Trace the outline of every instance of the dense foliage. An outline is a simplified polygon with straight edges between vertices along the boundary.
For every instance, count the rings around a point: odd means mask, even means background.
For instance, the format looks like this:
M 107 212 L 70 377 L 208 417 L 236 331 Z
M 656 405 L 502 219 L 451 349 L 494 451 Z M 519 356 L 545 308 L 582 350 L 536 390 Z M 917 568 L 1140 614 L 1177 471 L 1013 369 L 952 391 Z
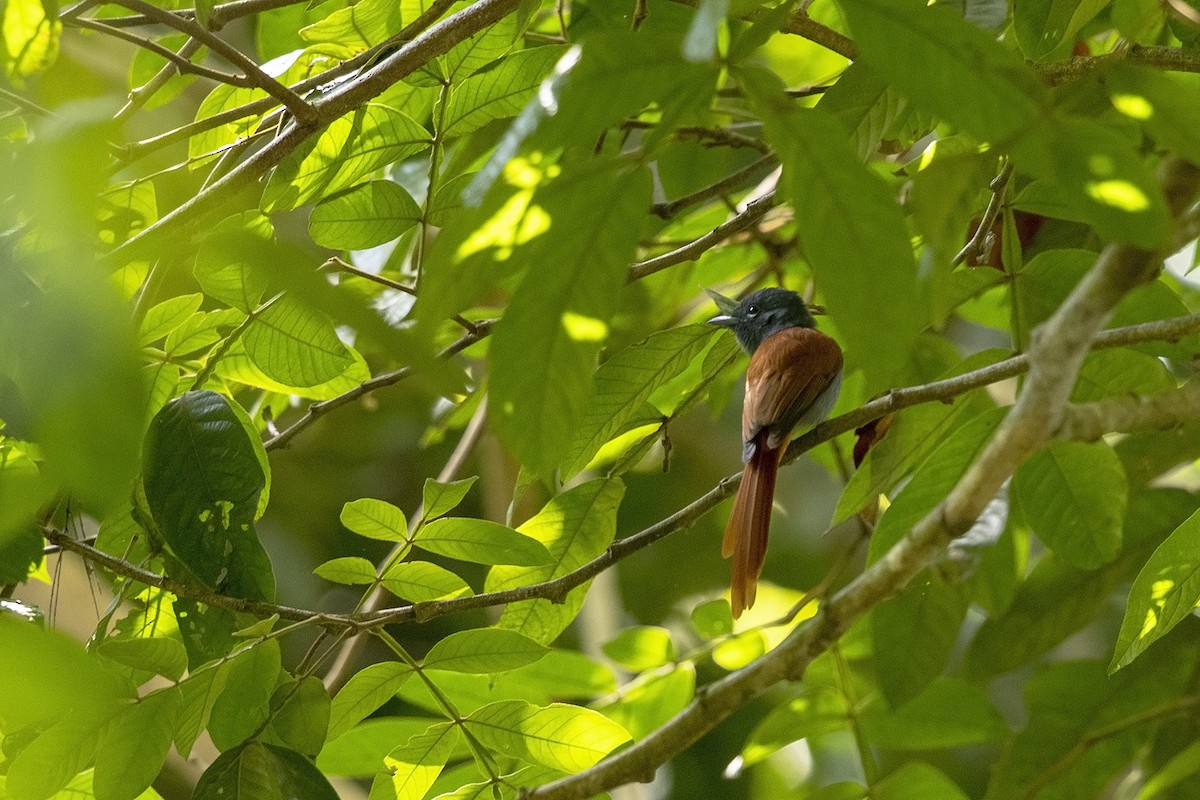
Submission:
M 1200 496 L 1200 387 L 1191 375 L 1200 346 L 1200 295 L 1187 278 L 1200 221 L 1200 11 L 1188 0 L 969 0 L 928 5 L 917 0 L 557 0 L 253 0 L 0 2 L 0 587 L 0 798 L 261 798 L 583 798 L 652 779 L 643 796 L 908 800 L 912 798 L 1186 798 L 1200 796 Z M 702 288 L 738 294 L 768 284 L 801 291 L 847 354 L 844 386 L 832 418 L 791 445 L 759 603 L 734 624 L 718 541 L 739 471 L 738 383 L 746 362 L 729 333 L 703 323 L 714 311 Z

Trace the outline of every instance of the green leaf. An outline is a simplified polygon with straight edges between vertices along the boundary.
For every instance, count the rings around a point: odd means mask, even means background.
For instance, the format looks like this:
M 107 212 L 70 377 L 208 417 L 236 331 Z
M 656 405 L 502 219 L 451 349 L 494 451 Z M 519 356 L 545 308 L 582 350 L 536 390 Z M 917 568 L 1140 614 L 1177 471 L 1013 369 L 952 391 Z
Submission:
M 183 644 L 175 639 L 159 637 L 152 638 L 122 639 L 108 639 L 102 642 L 96 651 L 101 655 L 126 666 L 164 676 L 173 681 L 179 681 L 187 667 L 187 654 Z
M 252 734 L 269 719 L 271 698 L 279 678 L 281 659 L 278 639 L 271 639 L 255 646 L 232 660 L 223 690 L 213 706 L 208 727 L 214 743 L 223 750 L 236 746 Z
M 923 404 L 904 409 L 896 413 L 885 437 L 874 445 L 843 490 L 833 517 L 834 525 L 875 503 L 880 494 L 889 494 L 914 467 L 924 463 L 934 449 L 979 410 L 979 404 L 974 402 L 971 394 L 965 394 L 948 403 Z M 1001 351 L 986 351 L 964 361 L 941 377 L 952 377 L 993 363 L 1001 357 Z
M 402 510 L 391 504 L 378 499 L 365 498 L 345 503 L 338 519 L 346 528 L 359 535 L 372 539 L 394 542 L 402 542 L 408 539 L 407 521 Z
M 1175 151 L 1193 163 L 1200 163 L 1200 145 L 1193 134 L 1200 126 L 1200 87 L 1192 80 L 1153 70 L 1126 64 L 1114 64 L 1112 69 L 1105 73 L 1105 84 L 1112 102 L 1117 111 L 1143 125 L 1160 145 Z
M 421 561 L 405 561 L 393 565 L 381 579 L 382 584 L 396 596 L 414 603 L 424 602 L 470 595 L 472 590 L 461 577 L 438 565 Z
M 650 200 L 650 181 L 646 169 L 620 169 L 611 165 L 582 175 L 560 177 L 535 196 L 548 221 L 550 229 L 513 253 L 530 267 L 492 336 L 489 411 L 497 432 L 525 467 L 542 476 L 550 475 L 558 465 L 562 447 L 583 414 L 597 354 L 608 335 L 608 324 L 637 242 L 641 221 Z M 613 199 L 597 208 L 595 197 Z
M 460 81 L 504 55 L 513 45 L 521 29 L 518 14 L 511 14 L 460 42 L 438 60 L 442 75 L 452 81 Z
M 425 520 L 432 520 L 444 515 L 458 506 L 472 487 L 478 480 L 478 475 L 465 479 L 445 483 L 432 479 L 426 479 L 423 489 L 423 509 L 422 513 Z
M 997 409 L 973 418 L 956 430 L 932 452 L 880 518 L 868 548 L 868 561 L 872 564 L 905 535 L 947 495 L 982 450 L 1004 417 L 1006 409 Z
M 1018 469 L 1013 482 L 1013 492 L 1030 527 L 1048 547 L 1070 564 L 1086 569 L 1094 568 L 1111 561 L 1120 549 L 1122 538 L 1122 524 L 1128 499 L 1128 486 L 1119 460 L 1109 445 L 1102 443 L 1054 442 L 1046 449 L 1036 454 Z
M 1200 770 L 1200 740 L 1196 740 L 1175 755 L 1145 783 L 1135 800 L 1151 800 L 1182 781 L 1197 774 Z
M 508 56 L 496 67 L 482 74 L 471 77 L 452 88 L 443 113 L 442 132 L 444 138 L 466 135 L 495 120 L 516 116 L 534 95 L 542 81 L 566 51 L 566 46 L 543 46 L 514 53 Z
M 229 673 L 229 664 L 204 670 L 190 676 L 179 684 L 183 699 L 179 720 L 174 736 L 177 751 L 184 757 L 188 757 L 195 742 L 203 730 L 207 727 L 215 704 L 225 687 Z
M 268 284 L 262 265 L 272 263 L 281 255 L 276 243 L 274 227 L 266 216 L 255 209 L 230 216 L 218 223 L 202 242 L 197 252 L 193 273 L 204 293 L 248 314 L 259 305 Z
M 192 800 L 289 800 L 302 797 L 306 800 L 337 800 L 338 795 L 328 781 L 310 761 L 294 751 L 273 745 L 252 741 L 225 752 L 214 761 L 200 778 L 192 796 Z
M 187 580 L 198 580 L 206 586 L 240 598 L 271 601 L 276 589 L 269 559 L 253 529 L 259 498 L 267 483 L 255 447 L 226 398 L 211 391 L 192 391 L 172 400 L 151 420 L 143 453 L 143 481 L 148 506 L 158 529 L 176 557 L 188 568 Z
M 787 745 L 802 739 L 810 739 L 846 729 L 849 711 L 843 694 L 832 686 L 813 685 L 804 687 L 797 696 L 774 707 L 756 726 L 748 737 L 741 754 L 747 766 L 757 764 Z
M 1164 363 L 1154 356 L 1126 349 L 1114 349 L 1092 352 L 1086 357 L 1080 369 L 1070 400 L 1075 403 L 1095 401 L 1110 397 L 1131 394 L 1153 395 L 1175 388 L 1177 383 Z
M 852 63 L 822 97 L 818 109 L 836 117 L 851 133 L 851 144 L 861 162 L 867 162 L 896 122 L 909 108 L 908 100 L 860 59 Z
M 301 29 L 299 33 L 304 40 L 312 42 L 329 42 L 364 49 L 380 42 L 401 29 L 401 4 L 387 0 L 362 0 L 354 5 L 337 9 L 320 21 Z
M 968 800 L 968 796 L 947 776 L 937 769 L 923 762 L 910 762 L 903 765 L 873 788 L 871 796 L 874 800 L 951 800 Z
M 1132 580 L 1155 548 L 1196 509 L 1196 498 L 1189 493 L 1178 489 L 1156 488 L 1131 494 L 1125 521 L 1124 546 L 1118 558 L 1095 570 L 1086 570 L 1070 565 L 1052 552 L 1045 553 L 1020 585 L 1013 601 L 1004 614 L 985 620 L 976 633 L 966 656 L 967 673 L 979 679 L 987 679 L 1013 670 L 1048 652 L 1111 608 L 1111 595 L 1122 585 Z
M 48 69 L 57 59 L 62 25 L 51 7 L 35 0 L 8 0 L 3 9 L 2 25 L 3 39 L 0 49 L 5 73 L 19 86 L 23 78 Z
M 132 800 L 140 795 L 158 775 L 166 758 L 183 705 L 182 692 L 176 687 L 169 687 L 148 695 L 135 705 L 128 708 L 113 720 L 97 753 L 94 777 L 94 786 L 97 797 L 107 800 Z
M 310 675 L 297 681 L 288 681 L 277 688 L 271 700 L 272 714 L 268 732 L 273 741 L 309 757 L 315 757 L 325 743 L 330 725 L 331 703 L 328 693 L 320 679 Z
M 1144 659 L 1108 677 L 1101 661 L 1078 661 L 1053 664 L 1034 674 L 1025 685 L 1028 722 L 1013 739 L 991 774 L 987 800 L 1016 800 L 1029 797 L 1040 798 L 1099 797 L 1145 748 L 1147 740 L 1162 721 L 1162 709 L 1178 703 L 1181 693 L 1190 692 L 1200 647 L 1194 627 L 1185 635 L 1162 642 L 1160 659 Z
M 395 239 L 418 223 L 421 218 L 421 210 L 406 190 L 393 181 L 374 180 L 352 188 L 322 201 L 313 208 L 309 223 L 309 233 L 315 243 L 333 249 L 367 249 Z
M 413 673 L 408 665 L 398 662 L 384 662 L 367 666 L 354 674 L 332 700 L 327 740 L 332 741 L 372 714 L 395 695 Z
M 604 644 L 602 649 L 605 655 L 622 666 L 632 671 L 639 672 L 659 667 L 674 661 L 677 656 L 669 631 L 664 628 L 652 626 L 637 626 L 624 629 L 613 639 Z
M 684 709 L 695 697 L 696 673 L 693 664 L 683 663 L 665 673 L 655 672 L 622 687 L 619 700 L 597 710 L 626 730 L 635 741 L 653 733 Z
M 880 685 L 889 703 L 897 706 L 908 702 L 925 689 L 945 668 L 967 613 L 969 599 L 965 585 L 949 583 L 932 570 L 926 570 L 896 596 L 887 600 L 871 611 L 871 623 Z
M 1062 46 L 1073 44 L 1078 31 L 1108 4 L 1105 0 L 1015 0 L 1013 7 L 1013 29 L 1021 49 L 1027 58 L 1033 61 L 1044 60 Z
M 410 738 L 407 743 L 391 751 L 384 760 L 385 771 L 375 777 L 368 800 L 421 800 L 435 781 L 458 744 L 461 735 L 456 723 L 442 723 L 431 726 L 425 731 Z
M 254 319 L 242 338 L 247 353 L 256 366 L 271 378 L 287 385 L 304 387 L 322 384 L 339 376 L 353 364 L 354 360 L 326 317 L 290 295 L 285 295 L 273 303 Z
M 173 297 L 154 306 L 147 312 L 141 324 L 138 335 L 139 344 L 145 346 L 157 341 L 179 327 L 198 310 L 203 300 L 203 294 L 196 293 Z
M 964 20 L 957 10 L 946 4 L 930 6 L 916 0 L 868 0 L 846 4 L 843 8 L 852 35 L 860 49 L 861 60 L 908 96 L 915 104 L 972 134 L 981 141 L 1002 143 L 1012 139 L 1039 123 L 1048 106 L 1047 89 L 1016 53 L 1000 45 L 993 36 Z
M 483 519 L 453 517 L 434 520 L 420 529 L 413 538 L 414 544 L 429 552 L 448 557 L 479 564 L 509 564 L 523 566 L 532 566 L 546 564 L 550 557 L 544 546 L 536 540 L 503 525 Z
M 477 674 L 493 674 L 512 670 L 532 663 L 542 658 L 549 651 L 546 646 L 516 631 L 494 628 L 485 628 L 455 632 L 438 641 L 422 661 L 425 668 Z
M 1109 670 L 1113 672 L 1129 664 L 1150 646 L 1193 612 L 1200 603 L 1200 512 L 1196 512 L 1179 526 L 1155 551 L 1134 581 Z
M 656 333 L 645 340 L 614 355 L 596 370 L 592 395 L 587 404 L 580 422 L 575 427 L 560 463 L 564 477 L 573 476 L 586 467 L 602 446 L 620 432 L 626 424 L 635 418 L 654 391 L 682 373 L 697 355 L 710 345 L 718 330 L 706 325 L 691 325 Z
M 45 800 L 53 795 L 78 773 L 88 766 L 96 753 L 106 726 L 122 709 L 121 705 L 97 705 L 69 715 L 49 726 L 15 756 L 8 768 L 5 787 L 9 797 L 25 800 Z
M 355 184 L 379 168 L 417 153 L 429 146 L 431 138 L 427 131 L 403 112 L 384 105 L 368 103 L 334 122 L 324 130 L 312 136 L 290 153 L 277 165 L 264 190 L 261 205 L 262 210 L 273 213 L 291 210 L 311 201 L 332 195 Z
M 795 208 L 804 210 L 796 218 L 801 244 L 827 302 L 829 315 L 844 339 L 848 364 L 865 368 L 871 388 L 887 385 L 901 362 L 886 354 L 908 351 L 926 320 L 917 299 L 917 268 L 902 213 L 887 185 L 863 166 L 846 143 L 845 131 L 831 117 L 818 110 L 793 107 L 773 74 L 763 80 L 762 73 L 745 73 L 742 78 L 764 119 L 765 131 L 783 162 L 783 189 Z M 867 316 L 860 312 L 864 305 L 875 310 Z
M 498 566 L 489 571 L 484 588 L 489 592 L 533 584 L 565 575 L 600 555 L 612 543 L 616 528 L 616 513 L 625 491 L 623 482 L 615 479 L 598 479 L 581 484 L 555 497 L 536 515 L 521 526 L 520 531 L 542 543 L 550 551 L 552 561 L 549 565 L 532 567 Z M 548 645 L 568 626 L 578 612 L 586 589 L 580 586 L 569 593 L 566 602 L 558 603 L 545 599 L 522 601 L 508 604 L 497 626 L 518 631 Z
M 1043 179 L 1040 187 L 1047 200 L 1062 208 L 1047 215 L 1088 222 L 1102 237 L 1148 249 L 1156 249 L 1168 244 L 1171 224 L 1166 204 L 1152 170 L 1130 142 L 1115 130 L 1092 120 L 1071 118 L 1048 118 L 1017 145 L 1012 154 L 1017 168 Z
M 364 721 L 326 743 L 315 763 L 325 774 L 353 777 L 372 777 L 383 768 L 384 759 L 395 747 L 397 742 L 402 742 L 423 731 L 430 725 L 430 719 L 426 717 L 384 717 Z
M 325 579 L 336 583 L 352 585 L 360 585 L 373 584 L 376 580 L 376 573 L 375 566 L 367 559 L 360 557 L 338 557 L 323 563 L 313 570 L 314 574 Z
M 919 693 L 894 709 L 888 709 L 878 700 L 862 712 L 861 720 L 865 737 L 872 745 L 891 750 L 935 750 L 982 744 L 1001 740 L 1009 732 L 1003 719 L 988 699 L 983 686 L 944 676 L 932 682 Z
M 576 772 L 593 766 L 616 747 L 631 738 L 621 726 L 593 710 L 562 704 L 540 707 L 518 700 L 506 700 L 487 705 L 470 715 L 464 726 L 484 744 L 526 761 L 566 772 Z
M 708 641 L 732 634 L 734 625 L 730 606 L 728 600 L 720 598 L 698 604 L 691 613 L 691 621 L 693 626 L 700 635 Z

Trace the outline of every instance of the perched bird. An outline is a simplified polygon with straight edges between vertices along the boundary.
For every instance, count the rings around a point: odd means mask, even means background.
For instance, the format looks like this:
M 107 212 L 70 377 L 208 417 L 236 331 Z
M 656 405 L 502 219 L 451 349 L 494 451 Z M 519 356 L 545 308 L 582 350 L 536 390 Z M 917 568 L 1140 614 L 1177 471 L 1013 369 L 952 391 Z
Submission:
M 722 555 L 732 558 L 731 604 L 734 618 L 754 604 L 758 578 L 764 565 L 778 466 L 796 427 L 812 427 L 823 420 L 834 405 L 840 390 L 843 354 L 835 340 L 817 330 L 812 315 L 798 294 L 782 288 L 767 288 L 753 292 L 739 302 L 712 291 L 707 291 L 722 313 L 708 322 L 732 330 L 741 346 L 751 357 L 747 373 L 742 425 L 744 471 L 723 540 Z

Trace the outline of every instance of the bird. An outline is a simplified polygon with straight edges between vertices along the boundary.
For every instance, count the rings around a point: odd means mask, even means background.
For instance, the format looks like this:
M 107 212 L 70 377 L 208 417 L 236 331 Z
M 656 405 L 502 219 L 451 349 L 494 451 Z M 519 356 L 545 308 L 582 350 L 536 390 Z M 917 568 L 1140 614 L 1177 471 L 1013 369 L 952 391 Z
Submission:
M 812 313 L 798 294 L 783 288 L 772 287 L 754 291 L 739 301 L 706 289 L 721 313 L 707 322 L 733 331 L 740 347 L 750 355 L 742 417 L 743 473 L 722 544 L 722 556 L 732 558 L 731 607 L 735 620 L 753 604 L 765 558 L 778 467 L 795 430 L 815 426 L 825 419 L 837 400 L 842 381 L 843 353 L 835 339 L 817 330 Z

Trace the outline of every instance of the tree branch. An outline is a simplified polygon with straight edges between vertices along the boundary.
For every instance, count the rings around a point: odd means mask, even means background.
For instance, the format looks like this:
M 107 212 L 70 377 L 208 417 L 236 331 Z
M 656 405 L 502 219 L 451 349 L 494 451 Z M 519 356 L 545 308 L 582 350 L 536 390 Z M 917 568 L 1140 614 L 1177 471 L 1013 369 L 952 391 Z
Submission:
M 573 589 L 631 555 L 672 534 L 686 529 L 735 491 L 741 477 L 741 472 L 729 475 L 701 497 L 650 527 L 612 543 L 601 555 L 568 574 L 540 583 L 506 590 L 382 609 L 373 613 L 335 614 L 247 601 L 206 592 L 134 566 L 82 544 L 57 532 L 46 539 L 120 574 L 211 605 L 268 616 L 274 613 L 291 620 L 315 619 L 326 630 L 360 632 L 385 625 L 424 621 L 449 614 L 533 599 L 560 599 Z M 966 374 L 928 384 L 897 389 L 855 410 L 830 420 L 793 441 L 789 448 L 791 458 L 864 423 L 900 409 L 927 402 L 946 402 L 967 392 L 1026 372 L 1030 366 L 1028 356 L 1020 355 Z M 1108 330 L 1096 336 L 1091 349 L 1103 349 L 1151 341 L 1174 341 L 1200 330 L 1200 314 Z M 267 443 L 268 448 L 283 435 L 293 436 L 298 423 Z
M 291 439 L 326 413 L 356 400 L 378 389 L 393 385 L 408 377 L 413 371 L 411 367 L 405 366 L 393 371 L 378 375 L 337 396 L 311 404 L 301 418 L 287 428 L 264 442 L 264 448 L 268 450 L 287 446 Z M 489 335 L 495 320 L 487 320 L 474 323 L 472 331 L 465 334 L 438 354 L 438 358 L 447 359 L 455 355 Z
M 712 231 L 683 246 L 669 252 L 632 265 L 626 282 L 632 282 L 677 264 L 697 259 L 708 250 L 732 236 L 753 226 L 775 205 L 775 193 L 771 192 L 748 204 L 744 211 L 736 215 Z
M 1110 433 L 1169 428 L 1187 421 L 1200 418 L 1200 381 L 1193 379 L 1179 388 L 1155 395 L 1108 398 L 1096 402 L 1069 405 L 1065 410 L 1060 425 L 1053 435 L 1062 440 L 1095 441 Z

